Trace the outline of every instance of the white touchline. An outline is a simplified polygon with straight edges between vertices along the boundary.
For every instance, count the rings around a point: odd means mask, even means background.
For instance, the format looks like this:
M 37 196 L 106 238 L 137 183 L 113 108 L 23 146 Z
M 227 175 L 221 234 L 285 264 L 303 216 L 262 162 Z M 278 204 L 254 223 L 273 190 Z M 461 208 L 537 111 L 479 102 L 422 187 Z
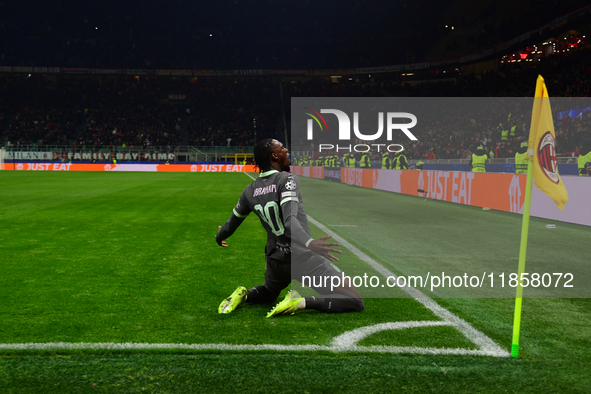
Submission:
M 0 344 L 0 351 L 6 350 L 13 351 L 38 351 L 89 350 L 121 351 L 126 350 L 158 350 L 219 351 L 228 351 L 232 352 L 243 351 L 267 351 L 290 352 L 304 352 L 309 351 L 314 352 L 323 351 L 328 352 L 375 353 L 390 353 L 395 354 L 399 353 L 429 355 L 475 355 L 500 357 L 497 353 L 480 350 L 462 349 L 430 348 L 388 346 L 354 346 L 343 348 L 333 346 L 313 345 L 285 345 L 269 344 L 247 345 L 213 344 L 198 344 L 164 343 L 159 344 L 145 343 L 83 343 L 51 342 L 49 343 L 26 343 Z
M 478 346 L 481 351 L 491 355 L 493 354 L 499 357 L 509 357 L 510 353 L 502 348 L 486 335 L 473 327 L 469 323 L 455 315 L 435 302 L 434 300 L 415 288 L 408 286 L 400 289 L 403 290 L 445 322 L 459 331 L 468 339 Z M 397 276 L 344 239 L 337 235 L 332 233 L 328 228 L 308 215 L 309 221 L 327 234 L 331 233 L 334 239 L 385 277 L 391 276 L 397 278 Z M 246 173 L 252 180 L 256 179 Z M 342 337 L 344 334 L 334 339 Z
M 218 344 L 148 343 L 83 343 L 54 342 L 44 343 L 0 343 L 0 351 L 37 351 L 104 350 L 109 351 L 132 350 L 156 350 L 221 351 L 237 352 L 243 351 L 314 352 L 323 351 L 332 352 L 408 354 L 431 355 L 455 355 L 509 357 L 510 353 L 504 350 L 485 335 L 460 318 L 456 316 L 416 289 L 407 287 L 402 289 L 442 319 L 442 321 L 415 321 L 384 323 L 358 328 L 344 333 L 334 338 L 331 346 L 315 345 L 289 345 L 267 344 L 243 345 Z M 478 350 L 469 349 L 431 348 L 396 346 L 358 346 L 357 343 L 374 333 L 385 330 L 394 330 L 437 326 L 451 326 L 457 329 L 478 346 Z M 383 275 L 387 276 L 396 276 L 378 263 L 346 241 L 333 233 L 333 238 Z M 322 230 L 328 233 L 328 228 L 308 216 L 309 220 Z M 254 180 L 250 174 L 244 173 Z

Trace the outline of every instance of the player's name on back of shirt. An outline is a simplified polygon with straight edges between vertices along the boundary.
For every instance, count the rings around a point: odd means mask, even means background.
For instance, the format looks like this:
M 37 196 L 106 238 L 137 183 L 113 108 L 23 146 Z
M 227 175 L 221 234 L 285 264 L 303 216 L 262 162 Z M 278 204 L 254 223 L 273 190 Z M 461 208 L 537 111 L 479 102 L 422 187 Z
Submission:
M 270 193 L 278 191 L 277 190 L 277 185 L 275 184 L 270 184 L 272 185 L 267 185 L 269 186 L 255 188 L 253 193 L 253 197 Z

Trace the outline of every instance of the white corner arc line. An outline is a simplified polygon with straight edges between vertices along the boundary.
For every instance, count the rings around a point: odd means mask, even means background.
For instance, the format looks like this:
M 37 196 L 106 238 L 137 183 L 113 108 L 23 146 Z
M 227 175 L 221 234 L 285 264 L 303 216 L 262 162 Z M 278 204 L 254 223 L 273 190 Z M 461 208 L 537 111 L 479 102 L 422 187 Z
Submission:
M 448 323 L 462 333 L 468 339 L 478 346 L 480 350 L 486 353 L 494 354 L 498 357 L 509 357 L 510 353 L 502 348 L 486 335 L 473 327 L 469 323 L 442 307 L 426 295 L 415 288 L 411 287 L 401 288 L 416 300 L 430 310 L 444 321 Z M 397 276 L 344 239 L 335 234 L 332 234 L 333 238 L 363 261 L 369 265 L 385 277 L 397 277 Z M 327 234 L 332 231 L 308 215 L 308 220 Z
M 400 322 L 382 323 L 369 326 L 360 327 L 356 329 L 346 332 L 334 338 L 333 337 L 332 346 L 344 349 L 354 347 L 362 340 L 378 332 L 388 330 L 399 330 L 403 329 L 424 327 L 445 326 L 451 326 L 447 321 L 406 321 L 404 322 Z

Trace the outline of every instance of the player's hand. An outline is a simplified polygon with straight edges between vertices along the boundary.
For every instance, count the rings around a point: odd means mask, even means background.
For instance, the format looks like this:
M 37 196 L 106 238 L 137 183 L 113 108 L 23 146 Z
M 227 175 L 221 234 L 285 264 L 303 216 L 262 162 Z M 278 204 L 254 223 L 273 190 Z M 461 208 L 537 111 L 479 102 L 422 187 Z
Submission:
M 330 261 L 339 261 L 338 258 L 330 254 L 330 252 L 342 254 L 342 250 L 332 249 L 330 248 L 337 246 L 342 246 L 338 243 L 328 243 L 325 241 L 333 236 L 329 235 L 314 240 L 309 244 L 308 248 L 314 252 L 324 257 Z
M 216 236 L 216 240 L 219 246 L 226 247 L 228 247 L 226 240 L 218 240 Z M 218 234 L 221 230 L 222 226 L 218 226 Z

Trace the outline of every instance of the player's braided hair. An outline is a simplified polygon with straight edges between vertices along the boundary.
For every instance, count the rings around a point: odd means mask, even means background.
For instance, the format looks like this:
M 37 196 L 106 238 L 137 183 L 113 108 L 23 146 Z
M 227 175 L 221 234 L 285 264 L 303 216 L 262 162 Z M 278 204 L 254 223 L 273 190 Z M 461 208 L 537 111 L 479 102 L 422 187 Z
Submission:
M 254 154 L 255 168 L 259 168 L 259 172 L 263 172 L 267 171 L 271 169 L 271 149 L 273 145 L 272 143 L 273 139 L 270 138 L 259 141 L 254 147 L 253 154 Z

